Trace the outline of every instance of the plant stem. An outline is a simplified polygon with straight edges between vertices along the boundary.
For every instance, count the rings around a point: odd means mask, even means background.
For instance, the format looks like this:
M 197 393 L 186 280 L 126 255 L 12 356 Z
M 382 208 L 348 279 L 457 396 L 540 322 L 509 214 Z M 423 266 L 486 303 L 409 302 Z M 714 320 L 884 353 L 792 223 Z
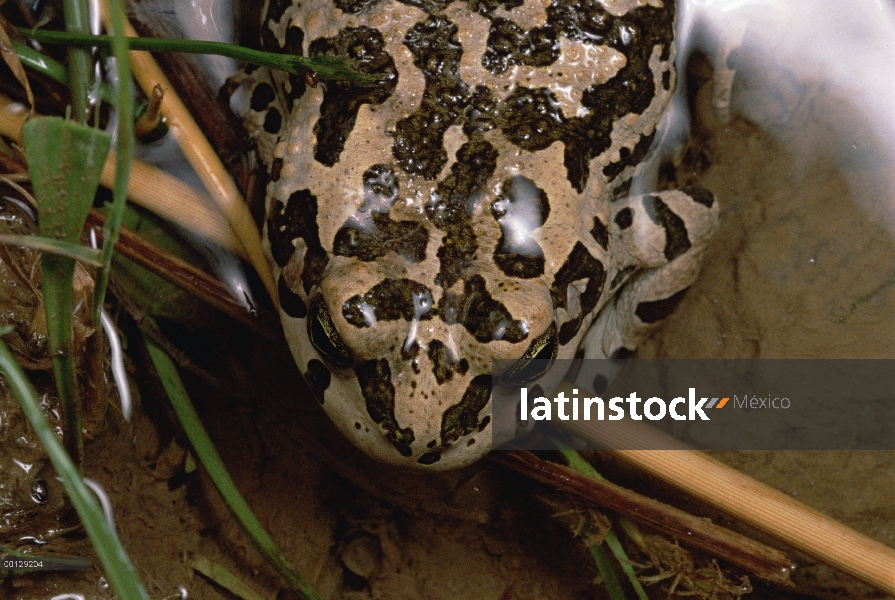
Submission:
M 219 42 L 136 37 L 126 37 L 129 49 L 156 52 L 177 52 L 219 55 L 300 75 L 307 71 L 312 71 L 323 79 L 341 79 L 361 83 L 371 83 L 379 80 L 378 76 L 358 72 L 348 66 L 345 59 L 336 57 L 324 56 L 312 58 L 294 55 L 271 53 Z M 19 32 L 26 36 L 45 44 L 57 44 L 80 48 L 100 47 L 110 49 L 112 37 L 18 28 Z
M 75 361 L 71 315 L 73 278 L 75 261 L 67 257 L 45 253 L 42 257 L 42 287 L 47 315 L 47 329 L 50 349 L 57 385 L 63 422 L 65 448 L 79 466 L 83 458 L 83 435 L 81 423 L 81 406 L 75 368 Z
M 69 66 L 69 78 L 74 120 L 80 124 L 86 124 L 90 108 L 88 99 L 91 70 L 91 59 L 90 46 L 84 46 L 79 48 L 73 47 L 68 50 Z M 67 31 L 73 34 L 89 34 L 89 14 L 86 0 L 64 0 L 64 14 Z
M 65 66 L 58 62 L 26 45 L 13 40 L 13 47 L 23 65 L 28 68 L 43 74 L 58 82 L 67 86 L 69 85 L 69 73 Z M 112 91 L 108 84 L 100 82 L 99 93 L 102 100 L 111 103 L 113 100 Z
M 126 205 L 134 143 L 134 101 L 128 43 L 124 35 L 125 29 L 125 14 L 122 0 L 108 0 L 109 19 L 112 31 L 111 46 L 116 64 L 118 84 L 116 104 L 117 146 L 113 200 L 103 231 L 102 260 L 104 266 L 97 271 L 94 291 L 93 324 L 99 324 L 109 277 L 113 251 L 119 237 L 119 232 Z

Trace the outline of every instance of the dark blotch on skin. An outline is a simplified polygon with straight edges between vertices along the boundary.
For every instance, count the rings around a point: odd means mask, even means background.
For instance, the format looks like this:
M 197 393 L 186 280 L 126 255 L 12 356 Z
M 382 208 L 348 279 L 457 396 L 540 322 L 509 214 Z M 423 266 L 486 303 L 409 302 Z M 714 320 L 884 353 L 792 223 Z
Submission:
M 525 32 L 514 23 L 500 18 L 493 18 L 486 50 L 482 60 L 483 65 L 497 75 L 517 64 L 551 65 L 559 54 L 556 50 L 560 36 L 566 36 L 569 40 L 609 46 L 626 55 L 626 65 L 607 82 L 590 86 L 582 95 L 582 105 L 590 111 L 585 117 L 564 118 L 551 93 L 544 88 L 535 90 L 519 87 L 497 107 L 497 124 L 512 142 L 527 150 L 539 150 L 561 140 L 565 147 L 565 164 L 569 181 L 578 192 L 583 191 L 588 179 L 590 161 L 610 147 L 613 123 L 630 113 L 642 114 L 657 93 L 654 78 L 648 63 L 655 45 L 662 46 L 661 59 L 667 61 L 673 37 L 674 7 L 672 2 L 665 2 L 663 9 L 647 6 L 634 9 L 622 16 L 616 17 L 607 12 L 596 2 L 581 3 L 557 0 L 547 10 L 547 21 L 544 26 Z M 610 168 L 609 174 L 618 173 L 639 160 L 637 147 Z
M 432 340 L 429 345 L 428 355 L 433 364 L 433 372 L 439 385 L 451 379 L 455 372 L 461 376 L 467 372 L 469 367 L 468 361 L 464 358 L 456 362 L 452 362 L 446 348 L 445 344 L 437 340 Z
M 438 307 L 438 313 L 442 320 L 449 325 L 460 322 L 481 344 L 497 340 L 507 341 L 513 343 L 521 342 L 528 337 L 528 326 L 523 320 L 513 320 L 512 316 L 503 304 L 493 299 L 486 289 L 485 279 L 479 275 L 475 275 L 466 281 L 463 295 L 447 292 L 441 296 Z M 502 329 L 502 334 L 498 333 Z
M 443 144 L 444 134 L 451 125 L 458 121 L 469 102 L 467 86 L 461 82 L 457 76 L 460 60 L 463 50 L 456 36 L 458 27 L 444 16 L 430 16 L 425 20 L 414 25 L 405 36 L 404 43 L 414 56 L 414 65 L 423 71 L 426 83 L 419 110 L 397 123 L 393 148 L 393 154 L 399 166 L 409 173 L 423 176 L 426 180 L 434 180 L 447 162 L 448 157 Z
M 629 228 L 633 222 L 633 212 L 631 208 L 627 207 L 620 210 L 617 214 L 615 218 L 615 222 L 618 227 L 622 230 Z
M 684 289 L 665 299 L 639 303 L 634 311 L 638 318 L 645 323 L 655 323 L 664 319 L 672 313 L 683 299 L 687 290 Z
M 328 81 L 320 108 L 320 117 L 314 128 L 317 141 L 314 159 L 327 166 L 333 166 L 338 160 L 348 136 L 355 126 L 358 111 L 363 104 L 380 105 L 393 94 L 397 81 L 397 74 L 393 59 L 385 50 L 385 43 L 379 30 L 367 27 L 343 28 L 335 38 L 320 38 L 310 42 L 309 53 L 310 57 L 331 56 L 348 58 L 353 68 L 363 73 L 383 76 L 377 83 L 365 85 L 342 81 Z
M 279 133 L 282 123 L 282 116 L 279 110 L 273 107 L 270 107 L 265 116 L 263 127 L 264 131 L 271 134 L 275 134 Z
M 612 196 L 609 202 L 614 202 L 620 200 L 618 199 L 627 198 L 630 194 L 632 184 L 632 180 L 628 179 L 629 180 L 622 180 L 622 183 L 618 185 L 614 188 L 612 192 Z
M 440 460 L 441 456 L 441 452 L 431 452 L 423 454 L 418 460 L 417 463 L 424 465 L 431 465 Z
M 533 202 L 539 227 L 547 221 L 550 211 L 549 201 L 545 192 L 524 176 L 518 175 L 504 181 L 501 194 L 492 205 L 492 214 L 501 226 L 501 238 L 494 254 L 495 265 L 508 276 L 524 279 L 530 279 L 544 274 L 545 258 L 540 245 L 530 237 L 524 240 L 517 240 L 512 244 L 507 243 L 507 227 L 514 227 L 514 221 L 533 218 L 531 214 L 519 214 L 519 212 L 529 213 Z
M 417 7 L 431 15 L 442 15 L 447 7 L 453 0 L 398 0 L 407 5 Z
M 656 133 L 654 130 L 651 134 L 641 136 L 635 145 L 633 151 L 624 146 L 619 150 L 620 157 L 620 161 L 607 165 L 603 170 L 604 175 L 608 183 L 616 177 L 627 167 L 639 164 L 644 158 L 652 143 Z
M 463 276 L 464 270 L 471 262 L 478 247 L 470 220 L 471 198 L 480 193 L 496 168 L 497 151 L 489 142 L 480 140 L 464 143 L 457 152 L 457 160 L 451 168 L 451 172 L 437 187 L 425 209 L 430 221 L 445 233 L 441 246 L 437 252 L 441 264 L 435 283 L 447 289 Z
M 533 151 L 543 150 L 558 140 L 563 140 L 566 127 L 565 120 L 560 106 L 553 92 L 545 88 L 532 89 L 518 86 L 499 107 L 498 118 L 504 133 L 511 142 L 526 150 Z
M 662 199 L 657 196 L 644 196 L 643 205 L 648 216 L 653 222 L 662 226 L 666 233 L 666 243 L 663 255 L 670 261 L 686 252 L 691 247 L 685 223 L 681 217 L 674 213 Z
M 410 261 L 418 262 L 424 260 L 429 237 L 428 229 L 417 221 L 391 221 L 387 210 L 382 210 L 384 205 L 390 207 L 398 197 L 399 187 L 397 177 L 392 169 L 384 165 L 375 165 L 364 173 L 365 211 L 373 211 L 372 218 L 375 231 L 357 226 L 350 220 L 337 232 L 333 243 L 335 255 L 354 257 L 366 262 L 372 261 L 394 250 Z
M 324 402 L 324 394 L 331 382 L 331 373 L 324 363 L 316 359 L 311 359 L 308 364 L 308 372 L 303 375 L 306 382 L 314 395 L 322 405 Z
M 559 334 L 559 343 L 564 346 L 577 335 L 585 316 L 589 314 L 596 306 L 602 293 L 606 277 L 606 272 L 602 263 L 590 254 L 581 242 L 577 242 L 566 261 L 557 273 L 551 286 L 551 295 L 555 308 L 567 308 L 568 287 L 572 282 L 587 279 L 585 290 L 580 297 L 580 313 L 562 325 Z
M 612 360 L 624 360 L 629 359 L 633 357 L 636 351 L 623 347 L 621 347 L 614 351 L 609 358 Z
M 609 236 L 608 228 L 606 226 L 599 217 L 595 216 L 593 220 L 593 227 L 590 232 L 595 241 L 605 250 L 608 250 Z
M 286 10 L 292 6 L 294 0 L 271 0 L 265 19 L 261 27 L 261 48 L 268 51 L 279 51 L 283 48 L 280 43 L 276 38 L 268 25 L 270 21 L 277 23 L 280 21 Z
M 372 217 L 376 232 L 362 230 L 349 224 L 340 228 L 333 241 L 334 255 L 353 257 L 365 262 L 373 261 L 393 250 L 412 262 L 420 262 L 424 260 L 429 238 L 428 229 L 417 221 L 392 221 L 387 213 L 377 212 Z
M 299 27 L 290 23 L 286 30 L 285 42 L 283 46 L 283 53 L 294 55 L 302 55 L 303 51 L 304 31 Z
M 715 201 L 714 195 L 708 190 L 704 188 L 696 186 L 688 186 L 681 188 L 681 191 L 687 194 L 696 202 L 710 208 L 712 207 Z
M 274 182 L 280 179 L 282 169 L 284 162 L 282 158 L 276 158 L 271 162 L 270 175 L 270 182 Z
M 411 445 L 415 438 L 413 431 L 409 428 L 400 428 L 395 417 L 395 390 L 391 380 L 391 374 L 388 361 L 384 359 L 375 359 L 356 366 L 354 370 L 361 388 L 362 393 L 366 401 L 366 408 L 373 421 L 379 425 L 384 435 L 395 447 L 402 456 L 407 457 L 412 455 Z
M 277 199 L 273 201 L 267 223 L 272 255 L 275 261 L 281 268 L 287 264 L 295 250 L 293 239 L 302 238 L 308 248 L 304 257 L 304 267 L 301 275 L 305 291 L 308 295 L 312 287 L 319 282 L 328 261 L 328 257 L 320 242 L 317 221 L 317 199 L 308 189 L 295 191 L 285 205 Z
M 448 408 L 442 416 L 441 435 L 442 445 L 446 447 L 455 441 L 466 435 L 483 429 L 491 419 L 479 421 L 478 413 L 487 406 L 491 395 L 491 375 L 479 375 L 472 380 L 459 403 Z
M 251 109 L 257 112 L 260 112 L 266 109 L 269 104 L 275 99 L 275 94 L 273 88 L 267 82 L 260 82 L 253 90 L 250 102 Z
M 463 130 L 465 135 L 471 138 L 476 137 L 477 134 L 481 135 L 495 128 L 495 120 L 497 112 L 497 101 L 494 99 L 492 91 L 488 88 L 480 85 L 473 90 L 464 117 Z
M 431 313 L 433 302 L 431 293 L 426 286 L 416 281 L 408 279 L 385 279 L 374 286 L 371 290 L 364 294 L 355 296 L 344 302 L 342 308 L 343 315 L 347 322 L 359 328 L 368 327 L 366 320 L 360 307 L 365 303 L 373 307 L 376 320 L 383 320 L 387 321 L 402 319 L 409 321 L 416 317 L 420 320 L 428 320 L 432 318 Z M 421 307 L 425 312 L 415 316 L 416 307 L 414 301 L 414 296 L 418 297 L 420 302 L 425 304 Z
M 289 89 L 285 93 L 286 106 L 291 108 L 294 107 L 294 103 L 303 96 L 307 88 L 307 86 L 304 78 L 293 74 L 288 75 Z M 298 55 L 302 54 L 299 50 Z
M 294 293 L 288 286 L 282 274 L 278 277 L 278 294 L 280 306 L 287 315 L 294 318 L 305 318 L 307 314 L 307 307 L 305 302 L 299 295 Z
M 511 67 L 518 64 L 538 67 L 549 66 L 558 59 L 560 52 L 560 44 L 554 28 L 550 26 L 535 28 L 526 32 L 513 21 L 498 16 L 492 20 L 485 52 L 482 57 L 482 65 L 495 74 L 501 74 Z
M 543 256 L 528 256 L 510 252 L 495 252 L 494 259 L 497 266 L 503 273 L 509 276 L 524 279 L 529 279 L 538 277 L 544 273 L 545 260 Z
M 411 361 L 415 359 L 419 355 L 420 347 L 417 341 L 414 341 L 409 348 L 405 348 L 402 344 L 401 353 L 401 357 L 405 360 Z M 416 387 L 416 381 L 411 381 L 411 387 L 415 389 Z M 413 369 L 417 372 L 418 372 L 418 369 Z

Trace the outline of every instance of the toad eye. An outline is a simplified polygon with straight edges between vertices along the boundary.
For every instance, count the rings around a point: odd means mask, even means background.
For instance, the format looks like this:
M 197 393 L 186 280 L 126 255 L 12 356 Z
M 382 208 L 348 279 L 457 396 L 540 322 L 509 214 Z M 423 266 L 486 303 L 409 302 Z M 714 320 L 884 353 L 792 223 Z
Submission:
M 508 385 L 525 385 L 539 378 L 551 368 L 557 355 L 558 347 L 557 329 L 554 322 L 547 330 L 533 341 L 522 357 L 513 364 L 501 377 L 501 382 Z
M 336 328 L 322 295 L 318 293 L 311 302 L 307 322 L 308 336 L 313 346 L 321 355 L 335 366 L 348 367 L 353 366 L 354 360 L 349 349 Z

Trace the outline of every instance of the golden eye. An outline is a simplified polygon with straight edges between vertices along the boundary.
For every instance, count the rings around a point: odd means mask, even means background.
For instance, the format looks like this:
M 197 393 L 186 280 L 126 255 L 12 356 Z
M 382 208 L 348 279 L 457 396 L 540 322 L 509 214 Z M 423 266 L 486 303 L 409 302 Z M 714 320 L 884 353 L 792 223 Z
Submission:
M 513 364 L 501 377 L 501 382 L 507 385 L 521 386 L 529 383 L 539 378 L 551 368 L 557 355 L 558 345 L 557 330 L 555 324 L 551 324 L 547 330 L 533 341 L 522 357 Z
M 344 367 L 351 367 L 354 363 L 353 356 L 335 326 L 322 295 L 318 293 L 311 302 L 307 321 L 308 335 L 313 346 L 321 355 L 335 366 Z

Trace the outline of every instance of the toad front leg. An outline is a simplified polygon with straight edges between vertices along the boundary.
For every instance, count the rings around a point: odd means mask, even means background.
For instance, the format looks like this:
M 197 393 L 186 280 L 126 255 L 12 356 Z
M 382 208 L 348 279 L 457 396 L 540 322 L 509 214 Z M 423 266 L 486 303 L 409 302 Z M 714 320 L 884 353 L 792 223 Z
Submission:
M 582 344 L 585 358 L 620 358 L 630 355 L 637 347 L 678 304 L 686 291 L 695 281 L 701 267 L 703 254 L 718 225 L 718 204 L 710 192 L 699 188 L 684 189 L 630 197 L 612 204 L 607 239 L 616 274 L 610 283 L 610 292 L 622 288 L 603 309 L 587 333 Z

